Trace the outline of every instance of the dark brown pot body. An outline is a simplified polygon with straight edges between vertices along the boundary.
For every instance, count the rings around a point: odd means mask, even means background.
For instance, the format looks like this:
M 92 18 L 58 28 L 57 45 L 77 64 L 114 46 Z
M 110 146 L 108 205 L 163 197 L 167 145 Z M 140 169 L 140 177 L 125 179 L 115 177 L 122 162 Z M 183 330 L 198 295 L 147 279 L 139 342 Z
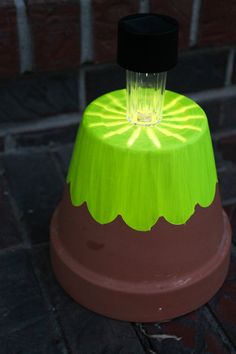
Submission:
M 70 198 L 68 186 L 66 186 L 63 198 L 54 214 L 51 225 L 51 257 L 54 270 L 58 280 L 64 289 L 80 304 L 96 312 L 116 319 L 140 322 L 147 322 L 167 320 L 187 313 L 197 308 L 208 301 L 222 285 L 227 273 L 230 255 L 231 233 L 228 219 L 222 209 L 219 194 L 217 187 L 214 202 L 208 208 L 196 207 L 194 215 L 183 225 L 173 225 L 160 218 L 150 232 L 139 232 L 128 227 L 120 217 L 108 224 L 102 225 L 93 220 L 87 209 L 86 203 L 79 207 L 72 206 Z

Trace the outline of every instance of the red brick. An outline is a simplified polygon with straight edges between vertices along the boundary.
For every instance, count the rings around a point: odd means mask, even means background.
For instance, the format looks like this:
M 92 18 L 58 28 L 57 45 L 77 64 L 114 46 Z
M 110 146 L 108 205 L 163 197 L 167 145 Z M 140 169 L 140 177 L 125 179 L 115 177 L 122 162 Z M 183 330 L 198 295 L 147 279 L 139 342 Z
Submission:
M 206 335 L 205 340 L 206 344 L 205 345 L 206 351 L 202 352 L 203 353 L 225 354 L 229 354 L 228 348 L 223 344 L 219 336 L 214 333 L 209 331 Z
M 0 76 L 2 77 L 15 76 L 19 71 L 19 56 L 18 43 L 17 26 L 16 9 L 14 4 L 14 0 L 1 0 L 0 5 Z
M 180 48 L 184 48 L 188 47 L 191 16 L 192 6 L 192 1 L 186 0 L 165 0 L 167 1 L 159 0 L 151 0 L 151 11 L 154 12 L 171 16 L 175 18 L 179 21 L 180 28 L 179 39 Z
M 212 0 L 203 0 L 202 5 L 200 18 L 199 33 L 199 46 L 214 45 L 235 43 L 236 39 L 236 28 L 235 24 L 236 12 L 236 5 L 235 0 L 218 0 L 217 3 Z
M 119 19 L 127 15 L 138 12 L 139 6 L 139 0 L 123 0 L 122 2 L 118 0 L 93 0 L 94 26 L 94 34 L 95 62 L 101 62 L 116 61 L 117 35 L 117 24 Z
M 34 51 L 34 57 L 36 70 L 54 70 L 59 69 L 74 68 L 79 66 L 80 58 L 80 37 L 79 2 L 76 0 L 28 0 L 27 4 L 29 17 L 32 30 L 32 34 Z

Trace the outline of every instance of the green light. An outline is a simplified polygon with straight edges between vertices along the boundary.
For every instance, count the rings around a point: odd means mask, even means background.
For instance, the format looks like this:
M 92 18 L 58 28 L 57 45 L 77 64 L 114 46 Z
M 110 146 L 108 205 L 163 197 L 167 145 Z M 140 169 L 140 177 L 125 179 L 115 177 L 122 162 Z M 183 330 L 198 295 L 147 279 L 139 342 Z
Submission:
M 159 217 L 163 217 L 172 224 L 184 224 L 193 213 L 197 204 L 206 207 L 212 203 L 215 193 L 217 178 L 211 140 L 206 116 L 204 112 L 198 105 L 188 98 L 173 92 L 166 91 L 162 120 L 157 124 L 149 126 L 131 124 L 126 118 L 125 104 L 126 100 L 126 90 L 119 90 L 104 95 L 95 100 L 86 108 L 77 137 L 69 170 L 67 181 L 70 185 L 71 198 L 73 205 L 78 206 L 86 202 L 90 213 L 97 222 L 103 224 L 113 221 L 119 214 L 131 228 L 142 231 L 147 231 L 155 224 Z
M 165 135 L 169 137 L 172 137 L 179 140 L 183 142 L 187 141 L 186 140 L 182 135 L 178 134 L 177 134 L 173 132 L 169 129 L 161 128 L 163 127 L 158 126 L 157 128 L 159 132 L 160 132 Z
M 176 110 L 170 112 L 168 109 L 168 111 L 164 110 L 166 112 L 168 113 L 164 116 L 168 115 L 171 116 L 169 115 L 175 116 L 181 114 L 179 113 L 184 113 L 195 108 L 196 108 L 194 104 L 192 106 L 191 104 L 185 107 L 181 107 L 180 109 L 176 109 Z
M 180 129 L 180 130 L 184 129 L 188 129 L 197 131 L 201 131 L 201 128 L 199 127 L 197 127 L 193 125 L 177 125 L 169 123 L 167 123 L 164 121 L 163 123 L 162 121 L 162 126 L 169 127 L 173 129 L 173 128 L 176 129 Z
M 111 137 L 113 137 L 115 135 L 120 135 L 126 132 L 131 129 L 132 129 L 132 126 L 131 125 L 127 125 L 126 123 L 126 126 L 122 128 L 114 130 L 108 133 L 104 134 L 104 136 L 103 136 L 105 139 Z
M 160 142 L 155 133 L 150 127 L 147 127 L 146 132 L 149 138 L 157 148 L 160 148 L 161 146 Z
M 145 73 L 127 70 L 126 71 L 126 78 L 127 98 L 126 102 L 127 110 L 126 114 L 128 121 L 132 123 L 132 124 L 149 126 L 157 124 L 161 121 L 162 117 L 162 113 L 164 100 L 165 86 L 166 80 L 166 72 L 156 73 Z
M 175 115 L 171 116 L 169 115 L 164 117 L 165 121 L 172 121 L 170 122 L 176 121 L 180 122 L 193 120 L 198 119 L 203 119 L 205 118 L 200 115 L 187 116 L 179 118 L 178 117 L 177 119 Z
M 128 147 L 132 146 L 139 137 L 141 132 L 141 127 L 137 127 L 133 132 L 127 143 L 127 146 L 130 146 Z

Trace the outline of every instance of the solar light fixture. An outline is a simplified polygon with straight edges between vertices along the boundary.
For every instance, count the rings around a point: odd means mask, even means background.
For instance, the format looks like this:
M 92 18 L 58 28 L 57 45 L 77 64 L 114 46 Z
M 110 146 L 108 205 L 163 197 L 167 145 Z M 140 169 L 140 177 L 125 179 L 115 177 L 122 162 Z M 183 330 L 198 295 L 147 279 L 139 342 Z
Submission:
M 167 71 L 176 65 L 177 61 L 178 47 L 178 25 L 177 21 L 170 17 L 162 15 L 150 14 L 129 15 L 118 22 L 118 47 L 117 56 L 118 64 L 126 70 L 127 92 L 127 117 L 129 121 L 135 124 L 146 125 L 152 125 L 160 122 L 162 115 L 162 111 L 165 91 Z
M 118 26 L 118 62 L 127 72 L 127 89 L 107 93 L 91 102 L 85 110 L 76 139 L 68 173 L 63 197 L 54 213 L 51 224 L 51 256 L 53 268 L 60 284 L 78 303 L 101 314 L 118 319 L 139 322 L 147 322 L 167 320 L 190 312 L 208 301 L 222 285 L 228 269 L 231 243 L 231 231 L 228 219 L 221 206 L 215 162 L 206 114 L 199 105 L 189 98 L 165 89 L 166 73 L 177 64 L 178 23 L 170 17 L 156 14 L 137 14 L 120 19 Z

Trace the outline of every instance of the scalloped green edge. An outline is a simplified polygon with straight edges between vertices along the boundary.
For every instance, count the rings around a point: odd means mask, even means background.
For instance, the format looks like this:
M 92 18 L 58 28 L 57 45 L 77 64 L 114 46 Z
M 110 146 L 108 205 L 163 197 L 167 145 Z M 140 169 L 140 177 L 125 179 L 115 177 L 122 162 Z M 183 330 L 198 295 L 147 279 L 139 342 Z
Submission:
M 79 206 L 86 202 L 89 212 L 96 221 L 101 224 L 111 223 L 119 214 L 130 228 L 140 231 L 149 231 L 160 217 L 164 217 L 168 222 L 177 225 L 185 224 L 193 213 L 197 204 L 203 207 L 208 207 L 213 202 L 217 180 L 216 168 L 207 118 L 200 106 L 190 99 L 182 95 L 166 90 L 163 117 L 160 123 L 154 126 L 142 126 L 132 125 L 126 118 L 126 90 L 117 90 L 104 95 L 95 100 L 86 108 L 77 136 L 67 178 L 70 188 L 71 201 L 74 206 Z

